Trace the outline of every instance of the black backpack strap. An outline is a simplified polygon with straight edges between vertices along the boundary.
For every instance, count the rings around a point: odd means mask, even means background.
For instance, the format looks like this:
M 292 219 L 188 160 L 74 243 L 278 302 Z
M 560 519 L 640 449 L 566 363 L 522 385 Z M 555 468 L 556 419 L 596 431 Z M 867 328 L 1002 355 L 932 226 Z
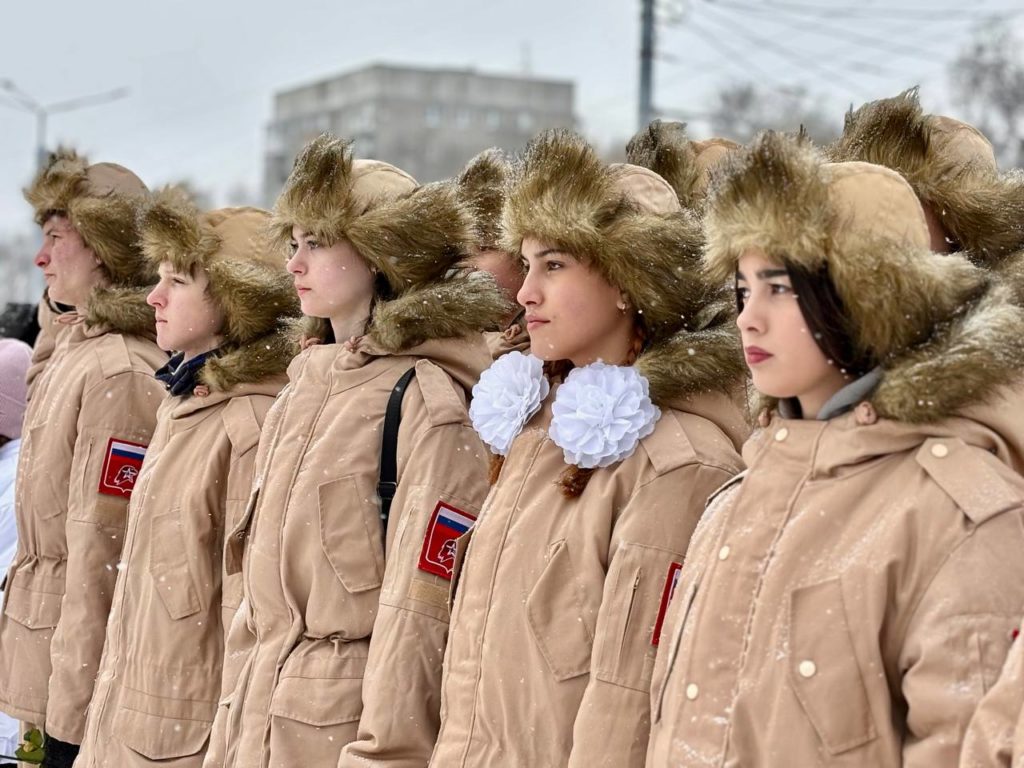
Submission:
M 415 367 L 411 367 L 398 381 L 392 391 L 386 408 L 379 468 L 379 480 L 377 490 L 381 501 L 380 516 L 382 527 L 382 539 L 386 550 L 386 535 L 391 506 L 397 491 L 397 452 L 402 403 L 406 389 L 416 373 Z

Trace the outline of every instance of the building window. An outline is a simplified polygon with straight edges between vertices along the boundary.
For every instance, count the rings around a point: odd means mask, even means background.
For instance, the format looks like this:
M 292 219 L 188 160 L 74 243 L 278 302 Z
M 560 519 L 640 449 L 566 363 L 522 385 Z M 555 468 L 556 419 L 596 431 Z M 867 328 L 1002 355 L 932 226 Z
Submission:
M 487 128 L 492 131 L 500 129 L 502 121 L 502 116 L 500 111 L 496 109 L 491 109 L 486 112 L 485 121 Z
M 522 131 L 527 131 L 532 130 L 534 123 L 534 118 L 531 112 L 521 111 L 517 116 L 517 127 Z
M 424 120 L 427 127 L 435 128 L 440 126 L 442 121 L 442 111 L 440 105 L 433 104 L 426 107 L 424 115 Z
M 456 111 L 455 122 L 457 128 L 464 130 L 470 127 L 472 120 L 472 114 L 470 110 L 465 108 L 461 108 Z

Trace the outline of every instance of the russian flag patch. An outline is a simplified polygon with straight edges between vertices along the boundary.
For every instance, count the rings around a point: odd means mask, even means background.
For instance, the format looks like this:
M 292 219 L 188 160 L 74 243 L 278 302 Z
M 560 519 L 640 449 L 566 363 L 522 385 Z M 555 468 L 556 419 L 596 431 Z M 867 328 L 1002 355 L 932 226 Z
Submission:
M 128 498 L 131 494 L 140 471 L 148 446 L 115 438 L 111 438 L 108 442 L 98 490 L 103 494 Z
M 671 562 L 663 589 L 658 615 L 652 635 L 651 644 L 655 646 L 659 644 L 661 634 L 668 607 L 678 584 L 681 572 L 682 563 L 676 562 Z
M 469 530 L 476 521 L 476 516 L 458 509 L 439 500 L 434 510 L 427 527 L 418 565 L 421 570 L 451 581 L 456 551 L 456 539 Z

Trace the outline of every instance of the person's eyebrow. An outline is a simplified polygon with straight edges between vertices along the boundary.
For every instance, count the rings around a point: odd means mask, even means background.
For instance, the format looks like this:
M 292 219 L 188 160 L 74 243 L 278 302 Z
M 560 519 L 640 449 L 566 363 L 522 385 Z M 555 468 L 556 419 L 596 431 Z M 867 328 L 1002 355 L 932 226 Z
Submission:
M 757 272 L 756 274 L 759 279 L 768 279 L 778 277 L 784 277 L 788 276 L 788 271 L 785 269 L 765 269 Z

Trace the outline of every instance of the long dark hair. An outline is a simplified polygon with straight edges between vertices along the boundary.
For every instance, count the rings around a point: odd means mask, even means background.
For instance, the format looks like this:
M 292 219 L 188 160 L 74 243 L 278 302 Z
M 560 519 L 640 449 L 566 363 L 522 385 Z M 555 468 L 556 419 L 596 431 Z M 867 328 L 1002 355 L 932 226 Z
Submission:
M 877 361 L 869 351 L 859 351 L 853 340 L 854 334 L 845 306 L 831 279 L 826 264 L 814 273 L 795 265 L 788 265 L 786 269 L 803 317 L 819 349 L 839 370 L 853 378 L 858 378 L 877 366 Z M 738 312 L 743 309 L 742 299 L 737 291 Z
M 827 265 L 823 265 L 815 274 L 791 265 L 787 271 L 803 317 L 818 346 L 828 359 L 836 365 L 840 371 L 854 378 L 858 378 L 873 369 L 877 365 L 869 352 L 859 352 L 853 340 L 853 331 L 845 306 L 828 273 Z

